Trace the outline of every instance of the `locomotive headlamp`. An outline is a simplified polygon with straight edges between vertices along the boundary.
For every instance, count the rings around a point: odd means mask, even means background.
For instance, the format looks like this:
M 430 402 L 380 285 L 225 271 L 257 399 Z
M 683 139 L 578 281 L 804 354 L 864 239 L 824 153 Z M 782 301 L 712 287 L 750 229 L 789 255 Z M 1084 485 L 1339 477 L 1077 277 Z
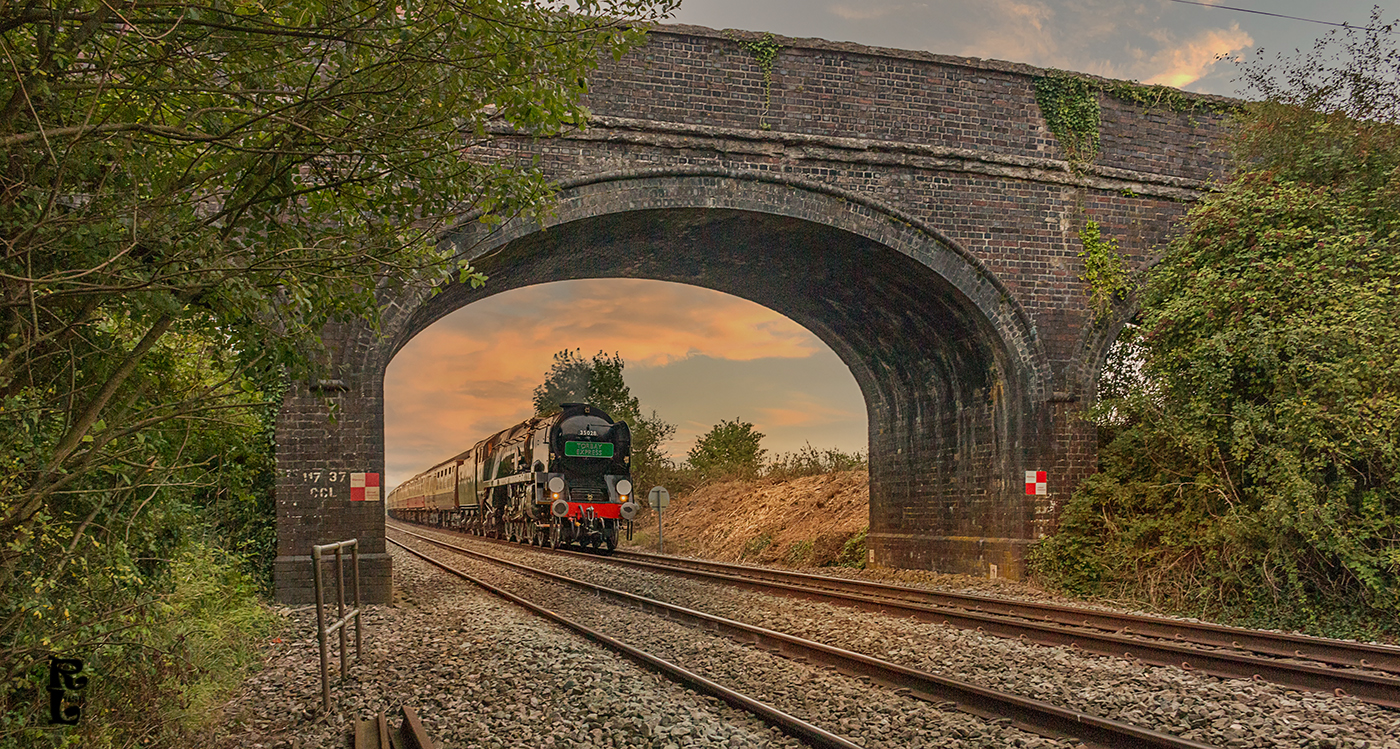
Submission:
M 561 499 L 556 499 L 551 506 L 551 512 L 554 516 L 562 518 L 568 514 L 569 510 L 569 503 Z
M 621 505 L 620 510 L 620 514 L 623 519 L 630 521 L 635 517 L 638 507 L 635 503 L 629 501 Z
M 548 487 L 550 491 L 556 495 L 563 492 L 565 488 L 565 482 L 563 478 L 559 476 L 554 476 L 548 480 Z
M 622 495 L 630 495 L 632 492 L 633 486 L 631 481 L 627 479 L 622 479 L 616 482 L 616 486 L 617 492 Z

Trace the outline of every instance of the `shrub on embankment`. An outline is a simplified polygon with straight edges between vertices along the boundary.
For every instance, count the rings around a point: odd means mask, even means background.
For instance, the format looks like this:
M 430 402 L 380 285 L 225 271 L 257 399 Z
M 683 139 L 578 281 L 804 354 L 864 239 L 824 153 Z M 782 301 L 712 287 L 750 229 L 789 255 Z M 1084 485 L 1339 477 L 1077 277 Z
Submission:
M 82 655 L 86 688 L 66 694 L 70 704 L 81 704 L 81 714 L 76 726 L 48 726 L 47 670 L 34 669 L 14 675 L 0 692 L 0 748 L 43 746 L 100 749 L 139 746 L 193 746 L 226 695 L 242 681 L 249 667 L 255 664 L 278 622 L 258 596 L 259 584 L 234 557 L 215 546 L 194 540 L 175 550 L 164 574 L 144 579 L 137 593 L 90 555 L 80 575 L 89 592 L 83 597 L 64 596 L 63 606 L 45 607 L 55 621 L 36 620 L 32 626 L 50 636 L 35 636 L 35 646 L 59 649 L 78 643 L 67 655 Z M 122 565 L 119 554 L 104 555 L 107 563 Z M 93 612 L 105 615 L 94 622 Z
M 1249 106 L 1236 123 L 1237 169 L 1223 189 L 1198 203 L 1141 287 L 1139 362 L 1114 375 L 1138 385 L 1098 404 L 1101 471 L 1084 483 L 1062 509 L 1059 530 L 1034 550 L 1032 567 L 1039 581 L 1074 593 L 1134 600 L 1173 610 L 1258 625 L 1298 628 L 1322 634 L 1400 636 L 1400 308 L 1400 82 L 1375 83 L 1397 58 L 1390 28 L 1372 20 L 1377 44 L 1352 48 L 1351 78 L 1328 76 L 1337 70 L 1312 60 L 1283 78 L 1303 91 L 1280 91 L 1267 78 L 1246 76 L 1267 98 Z

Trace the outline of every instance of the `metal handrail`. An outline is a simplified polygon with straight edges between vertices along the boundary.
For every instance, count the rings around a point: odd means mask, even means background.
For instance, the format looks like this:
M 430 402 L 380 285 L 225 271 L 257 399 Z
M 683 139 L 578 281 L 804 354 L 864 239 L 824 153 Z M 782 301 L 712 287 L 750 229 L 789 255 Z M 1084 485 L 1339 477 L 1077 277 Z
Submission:
M 339 634 L 341 679 L 347 677 L 347 638 L 345 626 L 352 617 L 355 622 L 355 648 L 356 662 L 361 658 L 362 631 L 358 539 L 352 539 L 335 543 L 313 546 L 312 555 L 322 683 L 322 703 L 324 712 L 330 712 L 330 688 L 328 679 L 329 659 L 327 637 L 334 632 Z M 333 551 L 335 555 L 338 613 L 338 620 L 327 627 L 325 620 L 322 565 L 324 553 Z M 348 547 L 352 552 L 354 606 L 347 614 L 346 609 L 343 561 L 343 550 Z

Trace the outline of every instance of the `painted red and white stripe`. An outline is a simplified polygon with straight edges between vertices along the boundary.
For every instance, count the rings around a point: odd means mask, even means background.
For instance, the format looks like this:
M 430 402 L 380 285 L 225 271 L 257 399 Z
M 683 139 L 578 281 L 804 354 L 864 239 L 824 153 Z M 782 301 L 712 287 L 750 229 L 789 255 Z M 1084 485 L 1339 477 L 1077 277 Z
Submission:
M 1025 493 L 1028 495 L 1048 495 L 1048 477 L 1046 471 L 1025 471 Z
M 378 473 L 350 473 L 351 501 L 380 501 L 380 482 Z

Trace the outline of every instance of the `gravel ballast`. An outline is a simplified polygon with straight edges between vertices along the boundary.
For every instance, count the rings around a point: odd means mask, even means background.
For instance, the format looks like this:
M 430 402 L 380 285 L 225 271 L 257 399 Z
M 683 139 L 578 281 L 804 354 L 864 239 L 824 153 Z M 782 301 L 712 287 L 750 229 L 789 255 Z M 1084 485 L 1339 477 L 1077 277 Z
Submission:
M 550 555 L 522 546 L 478 543 L 479 550 L 578 578 L 841 647 L 935 673 L 1223 747 L 1290 747 L 1400 749 L 1400 713 L 1331 694 L 1296 691 L 1268 683 L 1221 679 L 1179 669 L 1151 666 L 1125 659 L 1092 655 L 1070 649 L 1030 644 L 924 622 L 861 612 L 839 606 L 712 585 L 591 560 Z M 475 539 L 452 537 L 454 541 L 472 546 Z
M 321 716 L 319 662 L 314 606 L 280 610 L 288 620 L 281 643 L 271 643 L 265 664 L 224 707 L 204 745 L 226 749 L 317 749 L 343 746 L 354 720 L 367 718 L 380 709 L 394 714 L 404 703 L 416 708 L 430 736 L 444 749 L 530 747 L 680 749 L 684 747 L 799 747 L 803 745 L 748 714 L 685 689 L 586 640 L 393 548 L 395 604 L 365 607 L 365 661 L 352 665 L 346 682 L 338 681 L 338 660 L 332 658 L 332 711 Z
M 578 589 L 452 553 L 416 540 L 406 540 L 408 545 L 473 576 L 537 602 L 548 601 L 550 609 L 712 679 L 870 749 L 891 749 L 927 747 L 1061 747 L 1069 745 L 1027 733 L 1001 722 L 938 707 L 859 678 L 782 657 L 622 605 L 613 604 Z

